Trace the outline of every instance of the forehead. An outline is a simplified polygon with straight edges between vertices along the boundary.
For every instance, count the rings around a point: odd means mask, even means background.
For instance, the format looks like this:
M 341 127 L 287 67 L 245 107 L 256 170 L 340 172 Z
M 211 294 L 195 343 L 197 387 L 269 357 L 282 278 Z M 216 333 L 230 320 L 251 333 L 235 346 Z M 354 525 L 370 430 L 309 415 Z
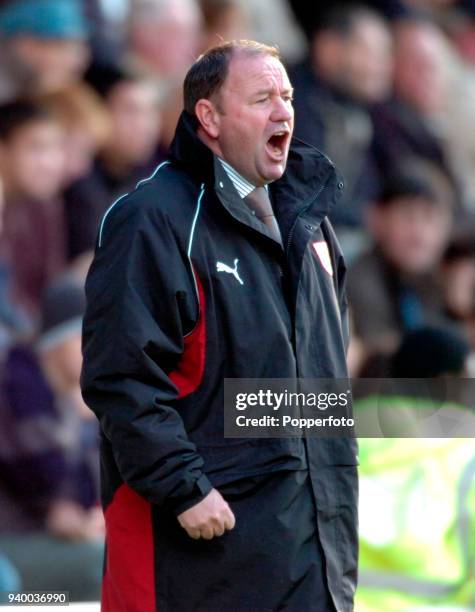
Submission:
M 390 31 L 383 21 L 378 18 L 368 17 L 356 20 L 352 32 L 353 38 L 360 39 L 369 39 L 384 43 L 390 43 L 392 39 Z
M 156 91 L 151 83 L 144 81 L 136 81 L 132 80 L 128 81 L 127 80 L 118 83 L 115 87 L 113 87 L 110 93 L 110 100 L 115 101 L 118 99 L 139 99 L 154 102 L 157 96 Z
M 33 119 L 17 127 L 10 135 L 10 142 L 17 144 L 33 139 L 53 136 L 54 137 L 62 134 L 62 129 L 60 124 L 52 117 L 45 117 L 43 118 Z
M 281 91 L 291 88 L 290 82 L 285 69 L 281 62 L 276 58 L 270 55 L 246 55 L 242 53 L 232 58 L 229 65 L 228 74 L 223 89 L 227 89 L 232 92 L 240 92 L 251 93 L 255 91 L 265 90 L 269 89 Z

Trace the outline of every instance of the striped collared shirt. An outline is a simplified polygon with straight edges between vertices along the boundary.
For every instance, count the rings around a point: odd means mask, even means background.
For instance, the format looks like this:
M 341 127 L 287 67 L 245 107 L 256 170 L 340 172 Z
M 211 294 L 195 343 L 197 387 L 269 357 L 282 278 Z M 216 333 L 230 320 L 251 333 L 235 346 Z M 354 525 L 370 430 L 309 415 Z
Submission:
M 218 159 L 223 167 L 227 175 L 243 200 L 247 196 L 257 187 L 248 181 L 241 175 L 230 165 L 225 161 L 222 158 L 218 157 Z

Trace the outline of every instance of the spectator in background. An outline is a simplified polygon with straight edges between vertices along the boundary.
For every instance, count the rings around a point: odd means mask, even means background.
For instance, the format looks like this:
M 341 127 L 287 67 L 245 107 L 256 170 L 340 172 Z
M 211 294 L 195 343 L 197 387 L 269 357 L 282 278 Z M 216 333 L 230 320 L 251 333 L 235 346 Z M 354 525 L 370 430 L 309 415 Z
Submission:
M 451 227 L 452 210 L 450 204 L 439 196 L 429 185 L 420 179 L 401 175 L 389 179 L 381 196 L 368 212 L 369 230 L 375 245 L 367 252 L 361 255 L 349 270 L 348 295 L 353 317 L 355 335 L 362 340 L 368 355 L 388 355 L 395 350 L 403 334 L 407 331 L 443 319 L 443 309 L 439 287 L 436 280 L 436 272 L 448 240 Z
M 137 70 L 142 70 L 157 81 L 162 90 L 168 86 L 181 81 L 184 73 L 196 56 L 201 44 L 201 12 L 196 0 L 133 0 L 129 20 L 129 44 L 132 67 Z
M 42 302 L 42 327 L 36 346 L 17 345 L 11 349 L 2 370 L 1 385 L 3 401 L 0 412 L 0 464 L 2 477 L 0 484 L 0 549 L 19 571 L 24 590 L 70 590 L 72 600 L 99 599 L 104 529 L 102 514 L 98 507 L 99 489 L 98 428 L 95 420 L 82 401 L 79 390 L 79 378 L 81 366 L 81 324 L 85 298 L 83 288 L 63 278 L 45 292 Z
M 91 184 L 96 171 L 95 165 L 99 151 L 110 142 L 112 131 L 112 123 L 110 113 L 103 100 L 90 86 L 82 82 L 43 97 L 43 102 L 61 124 L 67 135 L 65 139 L 65 161 L 62 185 L 65 204 L 66 240 L 69 258 L 73 259 L 93 246 L 95 228 L 91 228 L 91 211 L 97 206 L 98 214 L 110 204 L 108 190 L 94 189 L 89 193 L 87 186 Z M 85 240 L 86 246 L 82 246 Z
M 29 313 L 34 320 L 37 314 L 40 297 L 44 288 L 64 267 L 66 250 L 63 205 L 59 197 L 64 171 L 64 134 L 59 123 L 46 108 L 38 103 L 18 100 L 0 106 L 0 174 L 4 180 L 5 198 L 4 225 L 4 242 L 9 254 L 13 276 L 12 280 L 17 300 Z
M 81 2 L 77 0 L 16 0 L 0 6 L 0 103 L 34 93 L 43 93 L 60 88 L 80 79 L 83 71 L 86 67 L 89 55 L 87 40 L 87 27 L 83 15 Z
M 87 83 L 81 82 L 46 95 L 41 98 L 42 103 L 48 108 L 61 124 L 66 134 L 65 143 L 65 160 L 63 184 L 66 188 L 76 180 L 89 174 L 92 169 L 93 162 L 99 150 L 109 141 L 112 127 L 109 112 L 100 96 Z M 80 223 L 80 217 L 76 220 Z
M 73 258 L 93 248 L 102 216 L 115 199 L 131 189 L 139 181 L 151 174 L 164 154 L 158 149 L 160 136 L 160 113 L 156 89 L 149 80 L 130 71 L 109 67 L 94 67 L 88 71 L 87 77 L 89 82 L 101 96 L 109 115 L 111 127 L 107 138 L 97 155 L 91 173 L 73 183 L 65 192 L 67 222 L 69 230 L 69 257 Z
M 181 86 L 185 72 L 200 52 L 203 43 L 202 14 L 197 0 L 133 0 L 129 20 L 129 52 L 126 65 L 145 74 L 155 82 L 162 98 L 161 106 L 163 120 L 162 143 L 167 150 L 171 142 L 182 107 L 182 90 Z
M 462 185 L 459 179 L 461 170 L 470 173 L 473 162 L 473 151 L 471 159 L 461 160 L 461 152 L 468 148 L 460 138 L 461 130 L 451 146 L 452 127 L 458 119 L 448 116 L 447 109 L 449 96 L 448 77 L 451 62 L 448 44 L 440 30 L 429 21 L 419 18 L 408 18 L 398 22 L 395 27 L 395 50 L 394 95 L 391 100 L 373 109 L 373 117 L 375 128 L 374 155 L 381 176 L 385 177 L 409 166 L 417 159 L 423 159 L 437 166 L 450 179 L 459 201 L 462 195 Z M 452 158 L 451 149 L 458 149 Z M 462 106 L 458 102 L 452 111 Z M 466 138 L 471 139 L 464 126 Z M 460 214 L 459 206 L 455 211 Z
M 361 211 L 362 205 L 374 191 L 374 178 L 369 165 L 369 153 L 373 135 L 373 130 L 368 110 L 369 105 L 385 99 L 389 93 L 391 81 L 392 58 L 390 33 L 384 20 L 375 12 L 362 5 L 336 5 L 329 9 L 319 23 L 313 37 L 308 61 L 290 73 L 295 90 L 296 136 L 316 146 L 331 158 L 345 177 L 346 187 L 344 198 L 334 210 L 332 218 L 340 238 L 345 241 L 341 227 L 358 227 L 362 222 Z M 348 235 L 346 254 L 351 256 Z

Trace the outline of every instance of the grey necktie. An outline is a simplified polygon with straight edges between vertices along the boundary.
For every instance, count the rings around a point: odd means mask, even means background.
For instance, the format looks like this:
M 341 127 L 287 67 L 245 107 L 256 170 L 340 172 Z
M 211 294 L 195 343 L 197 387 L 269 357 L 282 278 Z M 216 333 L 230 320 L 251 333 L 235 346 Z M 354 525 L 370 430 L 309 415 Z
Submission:
M 279 227 L 275 217 L 267 191 L 264 187 L 257 187 L 243 199 L 250 208 L 254 211 L 258 219 L 267 227 L 273 238 L 275 240 L 282 246 L 282 239 Z

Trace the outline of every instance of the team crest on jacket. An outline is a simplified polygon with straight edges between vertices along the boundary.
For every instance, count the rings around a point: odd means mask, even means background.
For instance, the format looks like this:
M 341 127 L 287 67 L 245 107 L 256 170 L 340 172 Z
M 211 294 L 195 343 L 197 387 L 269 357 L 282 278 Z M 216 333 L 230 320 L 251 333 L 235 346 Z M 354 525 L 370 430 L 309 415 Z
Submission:
M 333 269 L 330 255 L 329 251 L 328 246 L 325 240 L 320 241 L 315 241 L 312 245 L 315 251 L 322 266 L 329 275 L 333 277 Z

